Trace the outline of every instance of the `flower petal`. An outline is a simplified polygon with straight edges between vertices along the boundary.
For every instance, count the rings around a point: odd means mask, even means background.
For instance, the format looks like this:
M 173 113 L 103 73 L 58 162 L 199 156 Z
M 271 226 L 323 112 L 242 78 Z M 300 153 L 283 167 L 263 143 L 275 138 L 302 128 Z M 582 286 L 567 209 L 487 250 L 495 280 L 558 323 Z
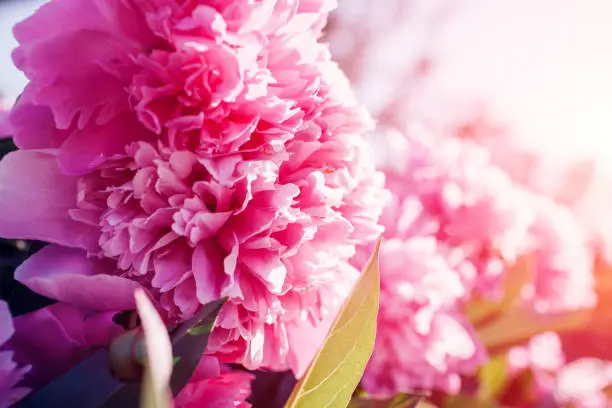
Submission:
M 32 366 L 31 370 L 24 379 L 23 385 L 37 388 L 56 378 L 86 357 L 95 347 L 106 346 L 109 340 L 123 331 L 123 328 L 112 321 L 113 312 L 94 313 L 63 303 L 57 303 L 50 306 L 14 319 L 15 333 L 8 344 L 10 349 L 15 352 L 15 360 L 22 364 Z M 96 335 L 103 332 L 104 336 Z
M 17 151 L 9 154 L 0 163 L 0 233 L 1 237 L 16 239 L 35 239 L 67 246 L 88 249 L 96 249 L 98 236 L 94 228 L 76 221 L 70 217 L 69 210 L 77 208 L 77 179 L 61 173 L 56 163 L 56 156 L 50 151 Z
M 14 330 L 12 323 L 12 319 L 10 311 L 6 302 L 0 300 L 0 345 L 4 344 L 12 335 Z
M 25 89 L 14 107 L 7 118 L 7 126 L 9 127 L 15 143 L 21 149 L 38 149 L 57 148 L 69 135 L 69 131 L 65 130 L 60 130 L 56 128 L 51 109 L 46 106 L 36 104 L 33 99 L 35 92 L 33 85 L 29 84 Z
M 134 118 L 129 115 L 120 115 L 106 124 L 98 126 L 90 125 L 86 129 L 74 131 L 62 145 L 59 151 L 58 159 L 60 168 L 67 174 L 76 175 L 84 174 L 95 168 L 107 158 L 117 154 L 125 153 L 126 146 L 134 141 L 147 139 L 154 134 L 149 132 Z
M 133 297 L 134 290 L 141 287 L 138 283 L 118 276 L 109 275 L 114 272 L 114 267 L 112 262 L 92 258 L 88 258 L 85 251 L 52 245 L 44 248 L 30 258 L 18 268 L 15 275 L 16 279 L 37 293 L 60 301 L 95 310 L 120 310 L 133 309 L 135 305 Z

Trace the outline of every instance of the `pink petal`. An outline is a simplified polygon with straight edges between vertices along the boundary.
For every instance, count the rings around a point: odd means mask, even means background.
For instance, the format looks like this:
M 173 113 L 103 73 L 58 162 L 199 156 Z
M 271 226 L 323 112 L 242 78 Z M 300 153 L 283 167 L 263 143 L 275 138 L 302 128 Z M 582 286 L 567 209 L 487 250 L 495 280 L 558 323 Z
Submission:
M 15 274 L 16 279 L 37 293 L 60 301 L 95 310 L 125 310 L 134 308 L 133 291 L 141 286 L 137 283 L 122 277 L 107 275 L 114 272 L 114 266 L 112 262 L 88 258 L 85 251 L 53 245 L 49 245 L 34 255 L 18 268 Z
M 11 112 L 8 117 L 8 123 L 16 145 L 22 149 L 43 149 L 59 147 L 64 140 L 70 135 L 69 131 L 65 130 L 58 130 L 55 125 L 53 114 L 50 108 L 46 106 L 36 104 L 33 100 L 35 92 L 33 85 L 29 84 L 24 91 Z
M 96 249 L 99 234 L 94 227 L 83 224 L 72 219 L 68 210 L 77 208 L 77 179 L 63 174 L 58 169 L 55 155 L 47 151 L 17 151 L 9 154 L 0 163 L 0 232 L 0 236 L 15 239 L 35 239 L 72 247 L 88 249 Z
M 269 251 L 257 250 L 246 250 L 242 252 L 242 262 L 264 283 L 271 293 L 277 294 L 281 294 L 283 290 L 285 281 L 287 274 L 287 269 L 281 259 L 279 259 L 277 255 Z
M 0 346 L 6 342 L 12 335 L 14 330 L 13 328 L 12 319 L 10 311 L 6 302 L 0 300 Z
M 223 269 L 223 254 L 222 250 L 215 241 L 210 240 L 199 244 L 194 251 L 192 260 L 193 274 L 194 275 L 197 289 L 197 296 L 198 300 L 201 304 L 205 304 L 220 298 L 220 288 L 218 275 Z
M 92 30 L 108 28 L 103 26 L 99 17 L 99 12 L 95 2 L 84 0 L 61 0 L 45 4 L 40 7 L 37 12 L 25 20 L 15 25 L 14 30 L 14 34 L 17 40 L 21 43 L 26 43 L 35 42 L 43 38 L 64 34 L 69 30 L 88 29 Z
M 8 344 L 10 349 L 15 352 L 15 360 L 22 364 L 32 366 L 31 372 L 26 376 L 24 386 L 39 387 L 56 378 L 77 363 L 88 356 L 96 347 L 107 346 L 111 339 L 123 331 L 122 327 L 114 323 L 112 318 L 115 313 L 109 312 L 93 313 L 65 303 L 58 303 L 14 319 L 15 333 Z
M 126 146 L 135 141 L 148 139 L 153 135 L 129 114 L 124 114 L 101 126 L 91 125 L 82 130 L 75 131 L 61 146 L 58 157 L 60 167 L 66 174 L 80 175 L 88 172 L 100 164 L 107 158 L 117 154 L 125 153 Z
M 8 345 L 14 351 L 16 360 L 22 364 L 32 364 L 32 371 L 25 377 L 24 385 L 34 387 L 43 385 L 69 369 L 86 355 L 80 342 L 70 336 L 64 325 L 74 326 L 82 323 L 83 316 L 75 309 L 63 304 L 54 304 L 54 305 L 14 319 L 15 333 Z M 55 315 L 60 311 L 63 321 Z

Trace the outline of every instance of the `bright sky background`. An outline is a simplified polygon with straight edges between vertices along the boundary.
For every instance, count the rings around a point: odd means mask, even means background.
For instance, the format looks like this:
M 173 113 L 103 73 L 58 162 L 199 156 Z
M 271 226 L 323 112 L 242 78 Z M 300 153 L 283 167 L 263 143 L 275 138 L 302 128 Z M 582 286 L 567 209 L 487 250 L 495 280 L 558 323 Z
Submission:
M 518 134 L 527 144 L 544 143 L 558 156 L 594 155 L 612 164 L 612 40 L 612 0 L 489 0 L 475 2 L 479 5 L 468 10 L 448 26 L 438 41 L 441 56 L 440 67 L 435 83 L 439 89 L 451 94 L 480 95 L 498 113 L 512 122 Z

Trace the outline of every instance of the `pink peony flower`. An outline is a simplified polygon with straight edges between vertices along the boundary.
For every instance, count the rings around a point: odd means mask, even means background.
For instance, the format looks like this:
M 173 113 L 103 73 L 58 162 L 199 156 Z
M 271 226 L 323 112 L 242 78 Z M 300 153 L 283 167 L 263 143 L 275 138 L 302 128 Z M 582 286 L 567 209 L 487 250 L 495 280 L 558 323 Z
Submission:
M 393 196 L 393 201 L 383 215 L 382 221 L 388 228 L 385 235 L 404 239 L 425 234 L 433 236 L 447 253 L 466 288 L 467 295 L 473 290 L 482 294 L 494 295 L 499 291 L 506 265 L 514 263 L 518 256 L 532 247 L 530 231 L 535 215 L 534 209 L 529 206 L 529 197 L 520 189 L 515 187 L 504 173 L 489 162 L 487 152 L 474 144 L 436 135 L 415 127 L 405 136 L 394 131 L 387 134 L 389 146 L 394 148 L 393 156 L 388 155 L 383 166 L 387 180 L 387 185 Z
M 570 405 L 577 408 L 608 408 L 612 403 L 610 397 L 606 393 L 606 389 L 612 385 L 612 362 L 593 359 L 581 359 L 567 365 L 557 374 L 556 379 L 555 388 L 553 394 L 560 405 L 565 406 Z
M 461 129 L 471 128 L 469 141 L 488 154 L 491 164 L 510 179 L 514 189 L 522 191 L 522 205 L 534 214 L 529 230 L 529 243 L 523 251 L 536 254 L 532 281 L 527 283 L 522 298 L 538 311 L 542 313 L 567 311 L 593 307 L 596 302 L 593 268 L 596 256 L 605 247 L 604 240 L 593 233 L 585 219 L 569 202 L 567 196 L 580 201 L 580 173 L 572 177 L 567 176 L 564 183 L 559 183 L 558 176 L 564 170 L 547 166 L 543 156 L 525 154 L 519 147 L 512 144 L 512 136 L 508 130 L 498 131 L 487 119 L 480 118 L 463 121 L 459 120 L 449 127 L 452 134 L 461 135 Z M 552 188 L 552 184 L 565 184 L 563 188 Z M 554 182 L 542 180 L 544 177 L 555 178 Z M 585 185 L 591 182 L 584 180 Z
M 373 354 L 364 376 L 362 384 L 369 394 L 391 396 L 399 392 L 436 389 L 452 393 L 458 392 L 461 384 L 460 375 L 473 372 L 484 361 L 485 353 L 474 331 L 457 310 L 457 303 L 466 293 L 458 273 L 449 263 L 443 249 L 433 236 L 404 238 L 389 238 L 383 242 L 380 253 L 381 293 L 376 343 Z
M 507 354 L 507 361 L 509 369 L 511 373 L 526 369 L 539 370 L 553 372 L 562 368 L 565 363 L 565 359 L 560 339 L 556 333 L 550 332 L 546 332 L 531 338 L 527 344 L 523 346 L 517 346 L 510 349 Z
M 523 298 L 534 306 L 537 311 L 545 313 L 579 309 L 593 307 L 597 301 L 593 268 L 595 260 L 593 248 L 589 242 L 588 234 L 568 209 L 556 204 L 551 200 L 542 197 L 538 197 L 533 199 L 537 210 L 537 217 L 532 228 L 532 234 L 536 253 L 534 269 L 535 269 L 534 279 L 525 286 L 523 293 Z
M 6 347 L 5 343 L 10 339 L 14 332 L 11 316 L 8 306 L 5 302 L 0 301 L 0 408 L 7 408 L 28 394 L 30 389 L 23 387 L 19 384 L 23 377 L 29 370 L 29 366 L 22 366 L 14 361 L 14 354 L 10 347 Z
M 216 357 L 206 356 L 202 358 L 190 381 L 176 398 L 174 401 L 176 408 L 196 408 L 205 405 L 212 408 L 250 408 L 251 404 L 246 401 L 251 392 L 251 383 L 255 375 L 242 371 L 232 370 L 220 364 Z
M 31 80 L 9 119 L 20 151 L 10 154 L 0 165 L 0 236 L 33 238 L 54 243 L 27 261 L 16 276 L 33 290 L 58 300 L 99 310 L 133 309 L 132 291 L 139 286 L 147 288 L 171 322 L 188 318 L 204 304 L 221 297 L 229 297 L 207 349 L 223 361 L 243 364 L 247 367 L 304 370 L 359 272 L 348 263 L 358 245 L 372 243 L 383 230 L 377 223 L 381 207 L 383 176 L 373 170 L 360 134 L 370 125 L 368 117 L 353 100 L 345 77 L 330 60 L 328 48 L 317 40 L 333 1 L 231 1 L 213 0 L 190 2 L 167 0 L 100 1 L 52 0 L 14 30 L 20 43 L 13 59 Z M 61 285 L 68 280 L 79 284 Z
M 515 377 L 524 370 L 531 371 L 532 382 L 522 394 L 514 393 L 508 393 L 505 397 L 509 399 L 500 402 L 513 405 L 511 406 L 538 407 L 543 404 L 547 406 L 562 407 L 570 406 L 580 408 L 608 408 L 612 402 L 605 391 L 612 383 L 612 362 L 591 358 L 582 358 L 566 364 L 564 352 L 560 338 L 556 333 L 548 332 L 531 338 L 527 345 L 514 347 L 508 352 L 508 361 L 511 377 Z

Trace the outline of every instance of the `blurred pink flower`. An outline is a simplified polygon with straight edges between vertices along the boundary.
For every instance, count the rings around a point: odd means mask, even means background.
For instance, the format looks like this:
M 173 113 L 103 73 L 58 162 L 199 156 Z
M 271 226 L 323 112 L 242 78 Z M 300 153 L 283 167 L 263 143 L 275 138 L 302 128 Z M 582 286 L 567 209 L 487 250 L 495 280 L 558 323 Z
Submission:
M 54 243 L 27 261 L 16 277 L 38 293 L 73 304 L 100 310 L 133 309 L 132 293 L 139 285 L 147 289 L 170 321 L 183 320 L 194 314 L 201 305 L 221 297 L 228 297 L 207 348 L 224 362 L 240 363 L 249 368 L 293 369 L 298 375 L 306 368 L 328 326 L 359 272 L 348 263 L 358 245 L 372 243 L 383 230 L 377 223 L 382 207 L 383 176 L 375 171 L 360 133 L 369 128 L 370 120 L 354 100 L 345 77 L 330 59 L 327 46 L 317 41 L 333 1 L 178 1 L 52 0 L 14 29 L 20 44 L 13 59 L 31 80 L 9 119 L 20 151 L 10 154 L 0 165 L 0 236 L 32 238 Z
M 572 199 L 581 201 L 580 185 L 589 186 L 588 165 L 585 172 L 576 170 L 573 175 L 564 174 L 564 169 L 549 165 L 544 152 L 527 154 L 514 140 L 511 132 L 492 125 L 488 119 L 479 117 L 468 119 L 454 119 L 446 124 L 450 137 L 465 137 L 463 132 L 469 129 L 468 143 L 472 144 L 489 156 L 489 163 L 507 176 L 516 191 L 521 191 L 521 205 L 533 213 L 533 218 L 529 227 L 528 242 L 523 252 L 535 254 L 533 280 L 527 283 L 522 295 L 524 300 L 541 313 L 558 312 L 592 307 L 596 304 L 595 283 L 593 272 L 595 258 L 605 250 L 605 239 L 595 234 L 584 216 L 570 203 Z M 600 193 L 605 193 L 605 189 L 600 189 Z
M 388 151 L 381 151 L 381 162 L 392 197 L 380 220 L 387 227 L 381 253 L 381 304 L 377 344 L 363 383 L 368 392 L 390 394 L 418 389 L 436 389 L 454 393 L 460 390 L 460 375 L 473 374 L 487 357 L 471 325 L 463 316 L 463 306 L 475 295 L 494 297 L 501 296 L 508 266 L 516 262 L 518 256 L 538 251 L 537 266 L 533 279 L 526 285 L 523 297 L 541 311 L 573 309 L 592 305 L 595 299 L 590 268 L 593 259 L 582 252 L 581 235 L 571 235 L 574 218 L 568 217 L 565 225 L 560 222 L 564 214 L 558 214 L 559 209 L 514 183 L 506 173 L 492 163 L 487 150 L 474 142 L 431 134 L 426 128 L 413 126 L 406 135 L 394 131 L 380 132 Z
M 380 221 L 387 227 L 381 251 L 381 303 L 376 347 L 363 383 L 368 393 L 389 395 L 421 389 L 434 389 L 456 394 L 461 389 L 461 375 L 473 374 L 486 358 L 486 353 L 471 325 L 463 315 L 463 306 L 476 293 L 495 297 L 501 292 L 506 266 L 531 247 L 531 230 L 535 214 L 524 191 L 516 187 L 503 172 L 489 162 L 487 152 L 473 143 L 433 135 L 417 127 L 406 135 L 391 131 L 381 134 L 390 150 L 382 153 L 385 173 L 391 198 Z
M 563 367 L 565 360 L 560 340 L 557 334 L 552 332 L 546 332 L 531 338 L 526 346 L 517 346 L 510 349 L 507 355 L 508 365 L 511 373 L 526 369 L 541 370 L 553 372 Z
M 236 370 L 232 370 L 220 364 L 216 357 L 206 356 L 202 358 L 190 381 L 175 399 L 175 404 L 176 408 L 195 408 L 205 406 L 213 408 L 249 408 L 252 406 L 246 400 L 249 396 L 251 392 L 251 382 L 254 378 L 254 375 L 247 372 Z
M 527 283 L 523 293 L 524 300 L 532 303 L 536 310 L 543 313 L 588 308 L 596 305 L 595 281 L 593 270 L 595 259 L 594 252 L 586 232 L 579 222 L 567 208 L 558 205 L 551 200 L 537 195 L 533 200 L 538 213 L 531 231 L 534 242 L 534 249 L 536 253 L 534 266 L 535 272 L 533 281 Z
M 7 408 L 28 394 L 29 389 L 24 387 L 19 384 L 25 374 L 29 371 L 29 367 L 18 364 L 14 360 L 14 353 L 10 346 L 6 347 L 6 343 L 13 336 L 14 330 L 10 312 L 8 306 L 4 301 L 0 301 L 0 408 Z
M 373 354 L 364 376 L 362 385 L 370 394 L 392 396 L 399 392 L 436 389 L 452 393 L 458 392 L 461 384 L 460 375 L 474 372 L 485 359 L 485 353 L 473 330 L 457 310 L 457 303 L 465 294 L 465 289 L 457 272 L 448 262 L 443 250 L 434 237 L 423 237 L 401 238 L 390 238 L 383 241 L 380 252 L 381 292 L 376 343 Z
M 611 406 L 612 402 L 604 390 L 612 385 L 612 362 L 595 359 L 581 359 L 567 365 L 557 373 L 555 386 L 553 394 L 558 402 L 563 406 L 570 405 L 577 408 L 607 408 Z
M 489 234 L 496 241 L 490 249 L 511 250 L 488 257 L 492 262 L 472 262 L 480 271 L 476 280 L 480 292 L 496 291 L 496 282 L 503 280 L 506 266 L 515 256 L 530 252 L 536 252 L 534 280 L 525 288 L 524 299 L 541 312 L 554 312 L 594 306 L 595 301 L 592 272 L 593 260 L 600 252 L 612 260 L 612 227 L 605 216 L 605 204 L 612 198 L 611 179 L 606 163 L 597 160 L 588 139 L 576 144 L 576 153 L 566 149 L 562 158 L 552 145 L 566 143 L 555 134 L 521 134 L 524 125 L 538 120 L 539 111 L 527 97 L 517 99 L 512 85 L 517 78 L 532 81 L 536 77 L 531 66 L 523 60 L 510 61 L 515 50 L 524 51 L 530 47 L 509 47 L 520 41 L 514 32 L 508 33 L 513 24 L 502 27 L 494 33 L 509 41 L 504 49 L 492 40 L 487 41 L 475 27 L 492 23 L 478 13 L 505 22 L 505 11 L 513 12 L 512 19 L 523 19 L 527 14 L 539 22 L 536 13 L 547 13 L 546 1 L 537 1 L 538 9 L 525 14 L 524 6 L 509 2 L 492 4 L 470 0 L 429 2 L 385 0 L 384 7 L 375 8 L 363 0 L 342 3 L 332 18 L 328 35 L 332 49 L 353 82 L 357 92 L 379 122 L 379 128 L 372 138 L 373 150 L 383 145 L 382 165 L 413 154 L 419 155 L 421 134 L 413 135 L 415 127 L 423 126 L 438 139 L 461 139 L 460 143 L 441 141 L 444 152 L 432 154 L 431 162 L 441 161 L 466 181 L 481 177 L 473 169 L 483 165 L 494 169 L 485 172 L 482 187 L 495 197 L 506 192 L 506 197 L 497 201 L 511 207 L 505 212 L 501 207 L 485 216 L 484 211 L 478 214 L 476 219 L 462 216 L 458 219 L 475 228 L 455 236 L 469 246 L 478 233 Z M 556 37 L 544 35 L 538 24 L 528 34 L 521 32 L 522 38 L 537 41 Z M 478 38 L 494 52 L 479 55 L 475 48 L 460 46 Z M 409 135 L 408 142 L 395 139 L 380 144 L 380 134 L 396 132 Z M 523 115 L 512 115 L 497 108 L 521 102 Z M 556 86 L 548 96 L 549 106 L 542 107 L 542 116 L 557 106 Z M 575 6 L 567 4 L 558 15 L 564 15 L 573 7 L 589 13 L 597 8 L 594 4 Z M 431 182 L 425 182 L 426 188 L 438 189 L 439 196 L 453 195 L 453 187 L 444 186 L 430 187 Z M 480 83 L 480 77 L 491 64 L 498 69 Z M 558 56 L 553 51 L 537 55 L 543 62 Z M 519 220 L 508 216 L 513 210 L 526 216 Z M 455 154 L 463 159 L 453 161 L 448 151 L 464 152 Z M 496 208 L 483 197 L 480 205 Z M 572 71 L 578 85 L 584 79 Z M 532 106 L 533 116 L 529 115 L 523 106 Z M 502 67 L 497 60 L 513 62 Z M 595 48 L 588 48 L 588 55 L 595 54 Z M 565 118 L 556 118 L 555 123 L 564 123 Z M 470 160 L 481 164 L 464 164 Z M 522 247 L 511 247 L 521 241 Z
M 434 134 L 422 127 L 414 127 L 405 135 L 395 132 L 389 132 L 384 136 L 392 153 L 385 153 L 387 157 L 382 167 L 386 174 L 387 186 L 393 196 L 391 204 L 386 208 L 381 220 L 387 228 L 385 234 L 389 237 L 406 239 L 417 236 L 428 235 L 434 237 L 447 256 L 466 288 L 464 293 L 469 296 L 474 289 L 477 293 L 496 296 L 504 277 L 505 265 L 514 263 L 519 255 L 529 250 L 532 246 L 530 232 L 535 216 L 535 211 L 529 204 L 529 196 L 514 185 L 505 173 L 490 163 L 487 151 L 472 143 Z
M 548 406 L 561 407 L 571 406 L 578 408 L 608 408 L 612 402 L 604 390 L 612 384 L 612 362 L 591 358 L 582 358 L 566 364 L 561 341 L 556 333 L 548 332 L 534 337 L 524 346 L 518 346 L 511 349 L 508 354 L 508 361 L 511 378 L 525 370 L 532 371 L 532 383 L 524 395 L 519 396 L 515 393 L 506 397 L 513 398 L 512 405 L 539 407 L 544 403 Z M 519 401 L 522 397 L 526 401 Z

